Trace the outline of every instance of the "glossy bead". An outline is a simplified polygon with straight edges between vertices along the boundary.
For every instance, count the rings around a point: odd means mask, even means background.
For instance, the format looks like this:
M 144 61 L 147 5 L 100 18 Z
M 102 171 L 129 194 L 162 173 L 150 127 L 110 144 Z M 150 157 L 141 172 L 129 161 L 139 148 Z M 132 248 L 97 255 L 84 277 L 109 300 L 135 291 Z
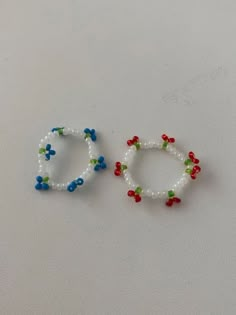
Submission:
M 198 160 L 200 159 L 194 158 L 193 157 L 192 162 L 195 164 L 199 164 L 200 161 Z
M 42 176 L 37 176 L 36 179 L 40 184 L 43 180 Z
M 165 134 L 163 134 L 162 137 L 163 140 L 166 141 L 168 140 L 168 136 Z
M 193 171 L 197 173 L 199 173 L 201 171 L 201 167 L 197 165 L 193 167 Z
M 102 156 L 101 155 L 98 159 L 99 164 L 100 163 L 104 162 L 105 158 Z
M 41 190 L 42 188 L 42 184 L 41 183 L 37 183 L 35 186 L 36 191 L 37 190 Z
M 141 201 L 142 199 L 140 195 L 135 195 L 135 202 L 137 203 Z
M 128 146 L 132 146 L 133 145 L 133 141 L 132 140 L 128 140 L 127 142 Z
M 120 176 L 121 174 L 121 170 L 117 169 L 114 171 L 115 176 Z
M 133 139 L 134 143 L 135 142 L 139 141 L 139 137 L 138 136 L 134 136 Z
M 42 183 L 42 189 L 44 190 L 48 190 L 49 189 L 49 185 L 46 183 Z
M 106 163 L 104 162 L 103 161 L 100 165 L 101 169 L 106 169 L 107 167 Z
M 166 202 L 166 206 L 171 207 L 173 204 L 173 199 L 168 199 Z
M 83 178 L 79 178 L 75 180 L 75 183 L 80 186 L 84 184 L 84 182 Z
M 51 148 L 51 144 L 47 144 L 46 146 L 46 150 L 49 151 Z
M 117 169 L 120 169 L 121 167 L 121 162 L 116 162 L 115 165 Z
M 96 165 L 95 165 L 94 169 L 95 171 L 99 171 L 100 169 L 100 165 L 98 164 Z
M 194 154 L 191 150 L 189 153 L 189 158 L 192 159 L 193 159 L 195 155 Z
M 196 178 L 196 175 L 194 174 L 192 174 L 190 175 L 193 180 L 197 179 Z
M 172 143 L 176 142 L 175 141 L 175 138 L 169 138 L 169 142 Z
M 179 203 L 181 202 L 181 199 L 177 197 L 174 197 L 173 200 L 174 202 Z
M 49 153 L 51 155 L 55 155 L 56 153 L 56 151 L 54 150 L 50 150 Z
M 135 194 L 136 193 L 132 190 L 129 190 L 127 194 L 128 194 L 129 197 L 133 197 Z

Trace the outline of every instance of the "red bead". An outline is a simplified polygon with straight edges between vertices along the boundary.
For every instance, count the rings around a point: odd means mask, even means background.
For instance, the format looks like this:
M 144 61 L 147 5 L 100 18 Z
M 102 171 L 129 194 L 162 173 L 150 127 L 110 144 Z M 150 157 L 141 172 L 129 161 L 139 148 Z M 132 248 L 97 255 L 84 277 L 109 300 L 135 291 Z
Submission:
M 193 180 L 197 179 L 196 178 L 196 175 L 197 174 L 193 173 L 190 175 Z
M 193 167 L 193 172 L 195 173 L 199 173 L 201 171 L 201 167 L 197 165 Z
M 179 203 L 181 202 L 181 199 L 177 197 L 175 197 L 173 198 L 174 202 Z
M 192 161 L 194 164 L 199 164 L 200 160 L 199 162 L 199 159 L 193 158 Z
M 169 138 L 169 142 L 172 143 L 176 142 L 175 141 L 175 138 Z
M 195 155 L 192 151 L 190 152 L 189 153 L 189 158 L 192 159 L 193 159 Z
M 134 142 L 138 142 L 139 141 L 139 137 L 138 136 L 134 136 L 133 139 Z
M 127 142 L 128 146 L 132 146 L 133 145 L 133 141 L 132 140 L 128 140 Z
M 114 171 L 115 176 L 121 176 L 121 170 L 117 169 Z
M 135 195 L 135 200 L 137 203 L 141 201 L 142 199 L 140 195 Z
M 129 197 L 133 197 L 135 194 L 136 193 L 132 190 L 129 190 L 127 194 L 128 194 Z
M 164 141 L 168 141 L 168 137 L 165 133 L 164 135 L 163 133 L 162 138 Z
M 166 202 L 166 206 L 171 207 L 173 204 L 173 199 L 168 199 Z
M 116 166 L 117 169 L 120 169 L 121 167 L 121 162 L 116 162 L 115 166 Z

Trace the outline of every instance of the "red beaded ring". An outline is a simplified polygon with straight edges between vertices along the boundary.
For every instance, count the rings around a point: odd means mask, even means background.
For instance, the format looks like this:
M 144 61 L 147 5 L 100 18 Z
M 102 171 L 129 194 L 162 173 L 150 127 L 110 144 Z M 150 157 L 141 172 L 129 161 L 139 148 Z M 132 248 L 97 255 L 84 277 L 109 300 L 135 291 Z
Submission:
M 127 193 L 129 197 L 133 198 L 135 202 L 140 202 L 143 197 L 150 197 L 153 199 L 164 199 L 166 206 L 170 207 L 181 202 L 181 200 L 179 197 L 187 184 L 190 183 L 191 179 L 195 180 L 200 172 L 201 170 L 200 166 L 198 165 L 200 161 L 196 158 L 195 154 L 191 150 L 187 156 L 179 151 L 178 151 L 174 145 L 175 141 L 175 138 L 167 136 L 166 134 L 161 135 L 161 140 L 153 141 L 147 141 L 143 140 L 141 141 L 139 137 L 135 136 L 127 141 L 129 148 L 124 157 L 122 162 L 116 162 L 115 167 L 114 173 L 116 177 L 123 176 L 129 188 L 128 193 Z M 182 174 L 178 182 L 172 186 L 168 190 L 162 191 L 154 191 L 150 189 L 144 189 L 138 184 L 134 181 L 129 170 L 129 168 L 135 156 L 137 151 L 141 149 L 153 149 L 153 148 L 166 151 L 175 157 L 184 165 L 184 169 Z

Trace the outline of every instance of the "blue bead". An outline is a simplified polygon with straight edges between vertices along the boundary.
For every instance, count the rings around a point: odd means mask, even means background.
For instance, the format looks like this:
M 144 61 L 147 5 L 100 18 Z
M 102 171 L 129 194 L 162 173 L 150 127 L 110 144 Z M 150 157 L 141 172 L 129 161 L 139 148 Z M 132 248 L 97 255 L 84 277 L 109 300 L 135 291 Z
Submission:
M 43 183 L 42 186 L 43 191 L 44 190 L 48 190 L 49 189 L 49 185 L 47 183 Z
M 95 134 L 96 133 L 95 129 L 91 129 L 90 131 L 91 135 Z
M 90 129 L 89 128 L 85 128 L 84 131 L 84 133 L 87 133 L 85 134 L 90 133 Z
M 38 183 L 41 183 L 43 180 L 42 176 L 37 176 L 36 179 Z
M 51 132 L 53 132 L 57 131 L 57 128 L 53 128 L 52 127 Z
M 73 181 L 69 184 L 75 189 L 76 189 L 77 185 L 75 181 Z
M 97 138 L 95 134 L 92 134 L 91 137 L 92 141 L 94 141 L 95 142 Z
M 98 164 L 96 165 L 95 165 L 94 169 L 95 171 L 99 171 L 100 169 L 100 165 Z
M 101 155 L 98 159 L 99 164 L 100 163 L 104 162 L 105 158 L 102 156 Z
M 68 184 L 67 190 L 70 192 L 74 192 L 75 188 L 70 184 L 69 186 Z
M 79 186 L 84 184 L 84 180 L 81 178 L 77 178 L 79 179 L 75 179 L 77 180 L 75 181 L 78 186 L 79 184 Z
M 47 153 L 45 155 L 46 160 L 50 160 L 50 155 L 51 154 Z
M 46 146 L 46 150 L 49 151 L 51 148 L 51 144 L 47 144 Z
M 106 169 L 107 167 L 106 163 L 104 162 L 100 164 L 100 165 L 102 169 Z
M 35 186 L 36 191 L 37 190 L 41 190 L 42 188 L 42 184 L 41 183 L 37 183 Z
M 50 150 L 49 153 L 51 155 L 55 155 L 56 153 L 56 151 L 54 150 Z

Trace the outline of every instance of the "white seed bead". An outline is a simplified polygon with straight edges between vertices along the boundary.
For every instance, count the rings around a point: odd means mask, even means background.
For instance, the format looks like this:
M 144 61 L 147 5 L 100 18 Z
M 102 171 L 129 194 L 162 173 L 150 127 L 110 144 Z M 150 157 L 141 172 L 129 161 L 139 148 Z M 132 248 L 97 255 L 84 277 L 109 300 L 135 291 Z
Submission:
M 151 189 L 147 189 L 145 192 L 145 195 L 149 197 L 153 196 L 152 195 L 152 190 Z

